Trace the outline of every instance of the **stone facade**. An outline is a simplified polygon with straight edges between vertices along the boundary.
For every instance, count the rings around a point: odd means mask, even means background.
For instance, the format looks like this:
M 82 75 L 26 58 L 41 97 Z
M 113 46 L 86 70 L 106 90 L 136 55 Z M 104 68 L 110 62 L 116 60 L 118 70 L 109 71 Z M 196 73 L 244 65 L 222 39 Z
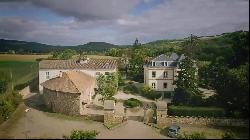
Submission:
M 79 94 L 75 93 L 76 94 L 60 92 L 50 90 L 46 88 L 44 88 L 44 92 L 43 96 L 46 106 L 52 110 L 53 112 L 64 113 L 62 114 L 73 115 L 80 115 L 80 92 Z
M 166 115 L 166 111 L 157 111 L 157 127 L 160 128 L 164 128 L 169 126 L 172 124 L 182 124 L 199 125 L 206 125 L 223 126 L 240 126 L 249 127 L 249 119 L 240 119 L 222 118 L 212 118 L 194 117 L 178 117 L 170 116 Z

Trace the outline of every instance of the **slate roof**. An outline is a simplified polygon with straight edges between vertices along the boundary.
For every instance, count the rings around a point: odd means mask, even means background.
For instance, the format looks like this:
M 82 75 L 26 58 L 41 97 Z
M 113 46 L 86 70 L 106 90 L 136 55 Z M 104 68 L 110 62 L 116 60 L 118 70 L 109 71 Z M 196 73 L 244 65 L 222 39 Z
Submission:
M 90 59 L 85 63 L 81 63 L 77 60 L 76 59 L 72 59 L 70 60 L 46 60 L 40 61 L 39 65 L 39 69 L 115 69 L 117 65 L 117 64 L 116 60 L 110 59 Z
M 170 57 L 171 58 L 174 60 L 176 60 L 180 57 L 175 53 L 172 53 Z
M 56 91 L 64 92 L 69 93 L 84 93 L 85 90 L 90 87 L 95 85 L 95 78 L 83 72 L 79 71 L 69 71 L 67 72 L 63 72 L 61 77 L 59 77 L 53 78 L 42 83 L 40 84 L 44 87 L 51 90 Z
M 151 60 L 153 61 L 173 61 L 173 59 L 169 57 L 168 57 L 164 54 L 162 54 L 158 56 L 155 58 Z

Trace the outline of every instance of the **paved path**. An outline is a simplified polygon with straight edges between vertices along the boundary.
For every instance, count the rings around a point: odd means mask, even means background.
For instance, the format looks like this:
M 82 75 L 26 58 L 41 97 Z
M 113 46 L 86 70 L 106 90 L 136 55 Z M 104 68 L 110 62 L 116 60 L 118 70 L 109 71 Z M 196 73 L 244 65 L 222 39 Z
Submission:
M 119 92 L 114 96 L 113 97 L 119 100 L 126 100 L 130 98 L 134 98 L 140 100 L 140 101 L 149 102 L 156 102 L 153 100 L 151 100 L 144 97 L 138 95 L 128 94 L 125 93 L 121 91 L 117 91 Z

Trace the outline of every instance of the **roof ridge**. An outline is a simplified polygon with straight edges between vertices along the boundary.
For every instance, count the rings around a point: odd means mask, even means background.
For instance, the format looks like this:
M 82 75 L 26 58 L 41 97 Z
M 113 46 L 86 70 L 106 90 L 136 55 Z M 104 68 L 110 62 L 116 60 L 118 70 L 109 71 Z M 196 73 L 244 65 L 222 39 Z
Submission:
M 65 74 L 68 78 L 71 83 L 72 83 L 79 93 L 81 93 L 79 89 L 78 89 L 76 85 L 68 75 L 66 71 Z

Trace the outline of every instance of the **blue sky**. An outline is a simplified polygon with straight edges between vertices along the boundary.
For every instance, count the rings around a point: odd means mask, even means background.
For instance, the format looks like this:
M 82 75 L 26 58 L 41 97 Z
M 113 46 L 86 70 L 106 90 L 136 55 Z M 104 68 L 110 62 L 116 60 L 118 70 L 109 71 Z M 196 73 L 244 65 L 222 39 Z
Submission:
M 183 38 L 193 34 L 201 36 L 209 35 L 213 35 L 240 30 L 249 30 L 249 0 L 160 0 L 90 0 L 14 0 L 10 1 L 0 1 L 0 38 L 30 41 L 56 45 L 77 45 L 86 43 L 92 41 L 103 41 L 116 44 L 131 44 L 138 37 L 140 42 L 144 43 L 156 40 L 165 39 Z

